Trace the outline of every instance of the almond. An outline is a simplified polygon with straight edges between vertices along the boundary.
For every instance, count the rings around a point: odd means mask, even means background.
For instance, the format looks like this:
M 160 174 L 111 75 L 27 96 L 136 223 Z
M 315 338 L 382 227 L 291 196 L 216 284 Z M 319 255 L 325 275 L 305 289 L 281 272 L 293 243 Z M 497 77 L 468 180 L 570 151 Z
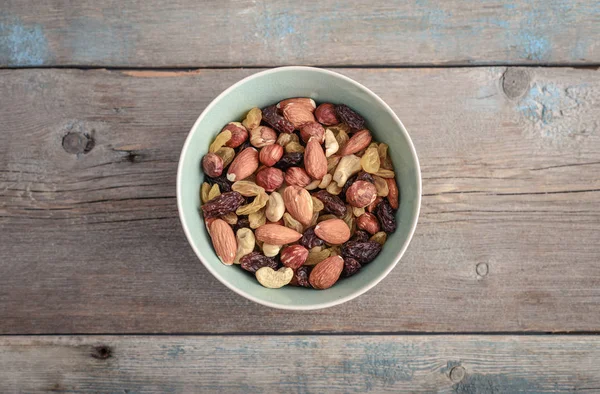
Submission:
M 222 131 L 228 130 L 232 133 L 230 139 L 224 145 L 231 148 L 236 148 L 245 142 L 248 138 L 248 132 L 244 126 L 239 122 L 230 122 L 224 127 Z
M 389 191 L 387 197 L 391 207 L 394 209 L 398 209 L 399 205 L 399 193 L 395 178 L 384 178 L 387 183 Z
M 358 228 L 366 231 L 372 235 L 380 231 L 380 227 L 379 222 L 376 216 L 371 213 L 366 212 L 359 216 L 356 220 L 356 224 Z
M 299 129 L 300 127 L 307 123 L 316 121 L 312 110 L 309 110 L 305 105 L 298 103 L 292 102 L 283 107 L 283 114 L 286 120 L 287 120 L 293 125 L 295 129 Z
M 258 153 L 256 149 L 251 147 L 248 147 L 238 154 L 233 161 L 230 166 L 227 173 L 227 179 L 232 182 L 238 181 L 243 179 L 249 176 L 254 173 L 257 169 L 259 164 L 258 157 Z
M 273 145 L 268 145 L 264 147 L 260 150 L 259 157 L 260 162 L 266 166 L 271 167 L 279 161 L 283 155 L 285 149 L 281 145 L 277 144 L 271 144 Z
M 328 258 L 327 258 L 316 265 L 311 272 L 309 277 L 309 281 L 313 288 L 321 290 L 331 288 L 338 280 L 344 267 L 344 259 L 340 256 L 333 256 Z
M 237 242 L 231 226 L 221 219 L 216 219 L 211 223 L 209 232 L 212 240 L 213 246 L 218 257 L 219 257 L 223 264 L 230 265 L 233 263 L 237 252 Z
M 300 106 L 306 109 L 307 111 L 314 112 L 316 105 L 315 101 L 309 98 L 290 98 L 292 99 L 287 99 L 282 101 L 277 104 L 277 108 L 281 110 L 282 111 L 289 105 L 287 104 L 292 104 L 292 103 Z
M 295 270 L 304 264 L 308 257 L 309 251 L 304 246 L 300 245 L 292 245 L 285 248 L 281 251 L 280 259 L 282 264 L 287 267 L 291 268 Z
M 377 190 L 375 186 L 371 183 L 366 181 L 356 181 L 347 189 L 346 194 L 346 199 L 348 203 L 354 207 L 363 208 L 369 206 L 377 197 Z
M 311 137 L 308 142 L 304 154 L 304 162 L 306 171 L 312 178 L 317 179 L 322 179 L 327 173 L 327 159 L 324 152 L 322 147 L 318 141 L 317 137 Z
M 297 167 L 291 167 L 286 170 L 285 178 L 285 182 L 289 185 L 293 185 L 301 187 L 305 187 L 313 181 L 303 168 Z
M 255 236 L 257 240 L 269 244 L 276 245 L 280 245 L 289 244 L 297 241 L 303 236 L 300 233 L 287 227 L 277 224 L 266 224 L 259 227 L 255 230 Z
M 309 225 L 312 219 L 313 211 L 313 202 L 310 193 L 306 190 L 298 186 L 292 185 L 285 188 L 283 192 L 283 198 L 285 206 L 287 210 L 293 218 L 297 220 L 305 226 Z
M 339 245 L 344 243 L 350 239 L 351 234 L 350 229 L 344 221 L 340 219 L 328 219 L 317 224 L 314 230 L 315 234 L 321 239 L 330 244 L 335 245 Z
M 363 129 L 354 134 L 348 141 L 345 145 L 341 153 L 343 155 L 348 155 L 353 154 L 362 150 L 368 147 L 372 139 L 370 131 L 366 129 Z

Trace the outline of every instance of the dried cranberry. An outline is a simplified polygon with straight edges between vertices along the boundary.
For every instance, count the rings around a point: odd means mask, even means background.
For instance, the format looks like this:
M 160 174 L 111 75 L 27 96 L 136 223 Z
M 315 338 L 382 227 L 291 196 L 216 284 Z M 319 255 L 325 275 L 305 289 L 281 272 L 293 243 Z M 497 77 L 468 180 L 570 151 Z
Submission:
M 294 286 L 310 288 L 311 286 L 309 282 L 310 267 L 306 266 L 302 266 L 295 270 L 294 275 L 290 283 L 290 285 Z
M 302 237 L 299 241 L 299 243 L 303 246 L 308 249 L 310 249 L 314 247 L 323 245 L 324 241 L 316 236 L 315 232 L 314 231 L 314 226 L 313 226 L 304 231 Z
M 228 213 L 236 211 L 245 201 L 243 197 L 240 193 L 234 191 L 224 193 L 216 197 L 212 200 L 204 204 L 201 208 L 203 212 L 205 219 L 223 216 Z
M 361 230 L 357 230 L 352 238 L 353 241 L 357 241 L 362 242 L 368 241 L 370 236 L 369 235 L 366 231 Z
M 294 130 L 294 126 L 286 119 L 281 115 L 278 112 L 276 105 L 272 105 L 263 109 L 262 114 L 263 120 L 267 123 L 274 129 L 280 132 L 291 134 Z
M 303 161 L 303 153 L 297 152 L 288 153 L 284 154 L 280 160 L 276 163 L 275 163 L 273 167 L 280 169 L 284 171 L 291 167 L 297 166 L 300 167 Z
M 254 273 L 259 269 L 263 267 L 270 267 L 273 269 L 277 269 L 278 265 L 277 261 L 273 259 L 266 256 L 259 252 L 252 252 L 240 258 L 240 264 L 243 269 L 249 272 Z
M 361 265 L 356 259 L 352 258 L 344 258 L 344 267 L 342 272 L 342 276 L 345 277 L 349 277 L 355 274 L 360 270 L 361 266 Z
M 343 122 L 347 124 L 353 129 L 358 130 L 363 129 L 365 122 L 364 118 L 357 113 L 348 106 L 343 104 L 338 104 L 340 105 L 335 105 L 335 111 L 339 119 Z
M 341 217 L 346 214 L 347 208 L 343 201 L 337 196 L 331 194 L 325 190 L 322 190 L 314 194 L 314 198 L 315 197 L 322 201 L 326 211 L 336 216 Z
M 228 180 L 227 181 L 226 175 L 224 172 L 223 175 L 214 178 L 207 176 L 205 176 L 205 181 L 209 183 L 211 186 L 215 184 L 219 184 L 220 193 L 231 192 L 231 187 L 232 183 Z
M 396 221 L 393 209 L 386 198 L 379 203 L 375 209 L 375 213 L 380 222 L 382 230 L 388 233 L 391 233 L 395 231 L 397 226 Z
M 349 241 L 342 246 L 341 252 L 344 259 L 349 258 L 356 259 L 359 263 L 363 265 L 370 262 L 374 260 L 381 250 L 381 245 L 374 241 L 367 241 L 363 242 L 359 241 Z
M 372 183 L 374 183 L 374 179 L 373 179 L 372 175 L 364 171 L 360 172 L 356 178 L 356 181 L 366 181 Z

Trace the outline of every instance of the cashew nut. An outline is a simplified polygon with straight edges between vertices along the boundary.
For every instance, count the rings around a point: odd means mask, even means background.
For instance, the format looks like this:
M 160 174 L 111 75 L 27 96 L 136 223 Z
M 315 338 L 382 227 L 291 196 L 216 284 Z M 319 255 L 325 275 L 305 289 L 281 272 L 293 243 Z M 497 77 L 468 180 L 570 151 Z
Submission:
M 333 180 L 337 183 L 340 188 L 342 188 L 350 176 L 351 176 L 357 173 L 361 170 L 360 158 L 355 155 L 345 155 L 339 162 L 333 175 Z
M 273 257 L 277 255 L 281 249 L 283 245 L 275 245 L 264 243 L 262 247 L 263 254 L 268 257 Z
M 242 257 L 250 253 L 254 250 L 255 244 L 255 237 L 252 231 L 248 228 L 241 228 L 236 232 L 237 244 L 238 246 L 236 255 L 234 259 L 234 264 L 239 264 Z
M 290 283 L 293 277 L 294 273 L 292 269 L 288 267 L 283 267 L 276 271 L 269 267 L 262 267 L 256 271 L 256 277 L 259 283 L 263 286 L 267 288 L 274 288 L 272 289 L 280 288 Z
M 325 132 L 325 137 L 326 157 L 329 157 L 334 154 L 339 150 L 339 144 L 335 137 L 333 133 L 329 128 Z
M 277 222 L 282 218 L 285 211 L 285 207 L 283 199 L 280 193 L 274 191 L 270 194 L 269 199 L 266 206 L 266 217 L 269 221 L 273 222 Z

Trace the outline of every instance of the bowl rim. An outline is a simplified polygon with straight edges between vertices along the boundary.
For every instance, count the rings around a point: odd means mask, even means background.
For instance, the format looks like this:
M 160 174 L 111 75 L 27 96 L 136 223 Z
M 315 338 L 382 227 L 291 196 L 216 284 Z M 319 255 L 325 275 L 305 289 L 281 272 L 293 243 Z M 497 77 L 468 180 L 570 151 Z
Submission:
M 422 176 L 418 156 L 411 138 L 402 122 L 386 102 L 364 85 L 342 74 L 322 68 L 305 66 L 284 66 L 269 69 L 252 74 L 236 82 L 214 98 L 202 112 L 188 133 L 180 154 L 177 170 L 176 189 L 177 205 L 180 221 L 189 244 L 206 269 L 225 286 L 239 295 L 256 303 L 277 309 L 290 310 L 314 310 L 327 308 L 342 304 L 360 296 L 381 282 L 396 266 L 406 251 L 413 237 L 419 219 L 422 196 Z M 327 302 L 309 305 L 282 305 L 270 301 L 258 299 L 251 294 L 236 287 L 218 273 L 205 261 L 201 252 L 194 243 L 190 233 L 183 213 L 182 198 L 183 157 L 190 147 L 193 132 L 202 120 L 223 97 L 248 81 L 255 78 L 282 71 L 295 71 L 293 70 L 315 72 L 329 75 L 333 77 L 342 79 L 363 91 L 389 112 L 394 120 L 400 125 L 400 129 L 407 141 L 415 160 L 417 180 L 417 198 L 408 235 L 401 249 L 397 252 L 393 262 L 373 280 L 361 286 L 346 296 Z

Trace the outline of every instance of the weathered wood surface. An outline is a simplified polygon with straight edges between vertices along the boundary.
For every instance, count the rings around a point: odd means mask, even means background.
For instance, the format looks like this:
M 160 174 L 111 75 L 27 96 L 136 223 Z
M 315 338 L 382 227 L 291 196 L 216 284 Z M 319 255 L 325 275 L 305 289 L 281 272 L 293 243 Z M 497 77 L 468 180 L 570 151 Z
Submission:
M 373 336 L 291 336 L 123 337 L 72 336 L 68 337 L 0 337 L 0 386 L 4 392 L 20 392 L 167 393 L 182 392 L 260 393 L 335 393 L 428 392 L 469 394 L 478 393 L 548 393 L 571 392 L 591 393 L 600 391 L 600 338 L 593 336 Z
M 396 1 L 378 2 L 316 1 L 264 0 L 224 1 L 153 1 L 86 0 L 78 2 L 21 0 L 4 0 L 0 14 L 0 66 L 62 66 L 193 67 L 270 66 L 296 64 L 315 65 L 416 65 L 569 64 L 600 63 L 600 3 L 588 0 L 442 1 L 419 0 L 412 2 Z
M 191 72 L 44 70 L 0 70 L 0 333 L 308 332 L 495 331 L 600 331 L 600 203 L 600 72 L 588 69 L 510 68 L 503 79 L 505 68 L 462 68 L 458 69 L 345 69 L 341 72 L 367 85 L 389 103 L 406 125 L 418 150 L 423 172 L 423 208 L 416 234 L 402 262 L 381 284 L 359 298 L 338 307 L 308 313 L 273 310 L 249 302 L 225 288 L 204 269 L 185 240 L 177 215 L 175 192 L 176 162 L 185 137 L 199 113 L 218 93 L 253 70 L 204 70 Z

